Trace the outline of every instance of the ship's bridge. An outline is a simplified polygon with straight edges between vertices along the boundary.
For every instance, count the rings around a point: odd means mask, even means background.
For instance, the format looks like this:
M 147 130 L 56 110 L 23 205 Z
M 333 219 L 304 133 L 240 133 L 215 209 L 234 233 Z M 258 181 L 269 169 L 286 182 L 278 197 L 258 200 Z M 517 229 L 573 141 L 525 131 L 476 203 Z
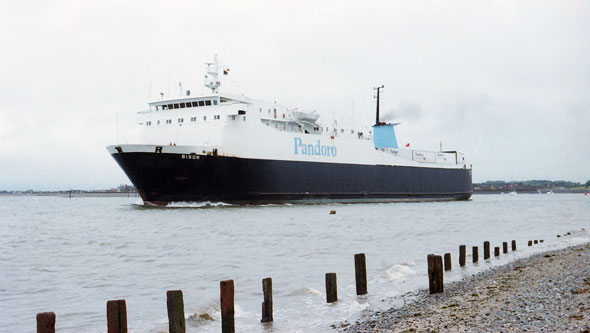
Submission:
M 209 106 L 226 105 L 240 103 L 250 104 L 247 100 L 247 98 L 238 98 L 231 96 L 210 95 L 212 96 L 207 96 L 173 99 L 156 101 L 149 103 L 149 111 L 161 111 L 177 109 L 193 108 Z

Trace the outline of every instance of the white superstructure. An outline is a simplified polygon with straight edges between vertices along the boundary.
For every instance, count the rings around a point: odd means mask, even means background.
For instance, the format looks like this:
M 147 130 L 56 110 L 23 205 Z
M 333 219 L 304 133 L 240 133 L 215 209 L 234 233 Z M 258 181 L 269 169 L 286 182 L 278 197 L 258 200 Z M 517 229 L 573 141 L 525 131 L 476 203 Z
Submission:
M 187 154 L 211 154 L 244 158 L 376 165 L 391 165 L 446 168 L 466 168 L 464 157 L 460 152 L 432 152 L 393 148 L 375 149 L 371 130 L 364 131 L 324 125 L 318 123 L 319 115 L 314 111 L 299 110 L 242 96 L 220 93 L 219 67 L 216 60 L 212 63 L 207 63 L 207 74 L 205 78 L 205 86 L 211 89 L 211 94 L 203 96 L 191 96 L 187 90 L 187 96 L 180 98 L 156 100 L 149 103 L 149 109 L 138 113 L 141 129 L 141 143 L 137 145 L 125 145 L 125 151 L 152 152 L 154 144 L 162 147 L 162 152 L 171 152 Z M 115 152 L 114 147 L 108 147 L 111 153 Z

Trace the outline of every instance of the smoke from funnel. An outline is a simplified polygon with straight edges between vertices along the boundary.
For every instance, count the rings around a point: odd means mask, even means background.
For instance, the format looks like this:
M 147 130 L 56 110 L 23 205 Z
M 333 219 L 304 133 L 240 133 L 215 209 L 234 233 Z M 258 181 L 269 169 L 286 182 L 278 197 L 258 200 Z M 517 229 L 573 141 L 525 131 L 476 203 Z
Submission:
M 380 116 L 380 120 L 386 122 L 390 122 L 397 121 L 401 119 L 419 119 L 422 115 L 422 111 L 420 106 L 418 103 L 406 101 L 401 101 L 398 106 L 390 109 L 386 112 Z

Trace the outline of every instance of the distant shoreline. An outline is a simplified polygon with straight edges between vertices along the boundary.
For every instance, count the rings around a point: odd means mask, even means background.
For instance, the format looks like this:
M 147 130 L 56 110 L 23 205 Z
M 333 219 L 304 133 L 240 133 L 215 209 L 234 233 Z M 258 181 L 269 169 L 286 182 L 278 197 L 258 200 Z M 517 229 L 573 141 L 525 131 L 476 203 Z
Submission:
M 98 191 L 72 191 L 70 195 L 70 191 L 60 191 L 56 192 L 3 192 L 5 193 L 0 192 L 0 196 L 30 196 L 28 197 L 37 196 L 70 197 L 74 198 L 87 197 L 139 197 L 138 192 L 120 192 Z

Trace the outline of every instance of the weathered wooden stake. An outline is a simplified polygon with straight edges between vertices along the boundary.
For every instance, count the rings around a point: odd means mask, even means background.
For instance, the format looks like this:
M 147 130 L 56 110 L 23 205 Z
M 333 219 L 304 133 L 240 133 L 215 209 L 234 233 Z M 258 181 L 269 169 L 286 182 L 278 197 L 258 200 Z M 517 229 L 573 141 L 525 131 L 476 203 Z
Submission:
M 528 246 L 532 246 L 533 244 L 533 243 L 530 239 L 528 242 Z
M 46 312 L 42 313 L 38 313 L 36 316 L 37 326 L 37 333 L 55 333 L 55 327 L 56 317 L 54 313 L 52 312 Z
M 512 247 L 512 251 L 516 251 L 516 242 L 517 241 L 513 240 L 511 242 Z
M 494 253 L 495 257 L 498 257 L 500 254 L 500 247 L 495 247 L 494 249 Z
M 534 240 L 534 244 L 538 244 L 538 240 Z
M 184 307 L 183 300 L 183 294 L 181 290 L 168 290 L 167 293 L 167 305 L 169 324 L 169 333 L 185 333 L 186 330 L 185 325 Z
M 444 270 L 446 271 L 451 270 L 452 266 L 451 259 L 451 254 L 449 253 L 445 253 L 444 256 Z
M 507 242 L 503 242 L 503 252 L 504 254 L 508 253 L 508 244 Z
M 543 243 L 545 241 L 543 240 L 539 240 L 540 243 Z
M 442 293 L 443 291 L 443 264 L 442 257 L 439 255 L 429 254 L 427 257 L 428 268 L 429 286 L 429 294 Z
M 326 293 L 326 297 L 327 303 L 332 303 L 337 301 L 338 300 L 337 291 L 337 280 L 336 273 L 326 273 L 325 276 Z
M 466 246 L 464 245 L 460 245 L 459 248 L 459 264 L 461 267 L 465 266 L 466 254 Z
M 478 261 L 478 248 L 477 246 L 473 246 L 472 251 L 472 255 L 473 263 L 477 263 Z
M 107 316 L 107 329 L 108 333 L 128 333 L 127 327 L 126 304 L 126 300 L 111 300 L 107 302 L 106 306 Z
M 364 253 L 358 253 L 360 254 L 355 254 L 354 258 L 355 262 L 355 269 L 356 291 L 357 295 L 363 295 L 367 294 L 367 286 L 366 263 L 366 258 Z
M 262 280 L 263 293 L 264 295 L 264 300 L 262 304 L 262 315 L 261 322 L 269 322 L 273 321 L 273 308 L 272 285 L 272 280 L 270 277 Z
M 484 260 L 486 260 L 490 258 L 490 245 L 489 241 L 484 241 Z
M 220 303 L 221 311 L 222 329 L 222 333 L 235 333 L 235 321 L 234 317 L 235 313 L 234 306 L 234 280 L 226 280 L 220 282 Z

